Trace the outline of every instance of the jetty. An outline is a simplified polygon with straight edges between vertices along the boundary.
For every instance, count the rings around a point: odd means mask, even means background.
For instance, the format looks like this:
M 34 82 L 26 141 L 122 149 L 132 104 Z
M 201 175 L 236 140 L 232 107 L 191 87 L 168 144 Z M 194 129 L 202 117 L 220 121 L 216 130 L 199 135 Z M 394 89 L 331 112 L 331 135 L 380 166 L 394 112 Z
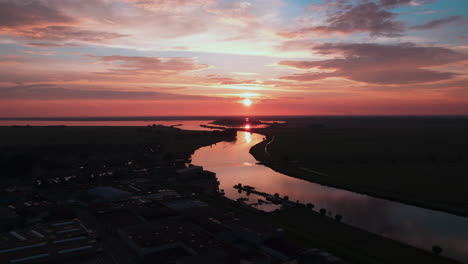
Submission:
M 243 185 L 239 183 L 239 184 L 233 186 L 233 188 L 237 189 L 241 191 L 244 191 L 248 193 L 252 193 L 261 196 L 265 198 L 265 200 L 271 202 L 275 204 L 280 204 L 283 206 L 291 207 L 304 206 L 305 208 L 305 205 L 300 203 L 290 201 L 288 197 L 287 196 L 281 197 L 277 194 L 273 195 L 270 194 L 265 192 L 257 191 L 254 187 L 247 185 Z

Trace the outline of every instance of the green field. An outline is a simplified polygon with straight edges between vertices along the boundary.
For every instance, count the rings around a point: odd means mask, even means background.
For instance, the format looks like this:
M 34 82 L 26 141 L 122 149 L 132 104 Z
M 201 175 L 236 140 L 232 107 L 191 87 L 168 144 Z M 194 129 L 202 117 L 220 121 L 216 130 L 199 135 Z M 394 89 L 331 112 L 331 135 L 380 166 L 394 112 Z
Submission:
M 289 120 L 288 123 L 276 125 L 270 128 L 256 130 L 256 132 L 267 135 L 272 142 L 268 146 L 269 155 L 265 154 L 265 141 L 254 147 L 251 151 L 256 158 L 274 169 L 289 175 L 333 186 L 428 207 L 444 210 L 463 215 L 468 215 L 468 196 L 465 191 L 468 184 L 468 124 L 467 118 L 409 118 L 346 118 L 298 118 Z

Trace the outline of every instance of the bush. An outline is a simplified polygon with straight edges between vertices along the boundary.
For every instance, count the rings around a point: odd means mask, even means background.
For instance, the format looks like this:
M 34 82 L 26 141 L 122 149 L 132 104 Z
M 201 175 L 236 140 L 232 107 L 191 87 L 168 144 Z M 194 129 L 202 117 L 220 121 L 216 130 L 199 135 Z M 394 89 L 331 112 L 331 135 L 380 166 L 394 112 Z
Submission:
M 433 253 L 437 255 L 440 255 L 442 252 L 443 251 L 441 247 L 437 245 L 434 245 L 432 248 Z

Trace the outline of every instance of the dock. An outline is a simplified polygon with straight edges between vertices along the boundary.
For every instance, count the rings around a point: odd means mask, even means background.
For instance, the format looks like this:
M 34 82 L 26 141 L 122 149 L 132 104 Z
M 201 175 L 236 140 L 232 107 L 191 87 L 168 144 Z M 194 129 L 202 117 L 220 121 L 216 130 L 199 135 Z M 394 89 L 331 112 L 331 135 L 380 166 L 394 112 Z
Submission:
M 244 187 L 242 184 L 238 184 L 233 186 L 233 188 L 250 193 L 251 193 L 264 197 L 266 200 L 275 204 L 280 204 L 284 206 L 292 207 L 301 206 L 306 206 L 303 204 L 299 203 L 290 201 L 287 197 L 288 196 L 283 197 L 283 198 L 278 195 L 272 195 L 268 193 L 264 192 L 258 191 L 254 187 L 246 185 Z

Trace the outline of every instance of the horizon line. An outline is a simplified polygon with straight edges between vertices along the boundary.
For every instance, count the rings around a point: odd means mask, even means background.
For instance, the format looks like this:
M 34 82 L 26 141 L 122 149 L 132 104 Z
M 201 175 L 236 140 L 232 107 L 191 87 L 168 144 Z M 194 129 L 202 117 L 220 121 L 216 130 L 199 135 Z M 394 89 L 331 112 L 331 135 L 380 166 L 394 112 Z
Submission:
M 349 114 L 351 115 L 200 115 L 185 115 L 163 116 L 63 116 L 35 117 L 0 117 L 0 121 L 152 121 L 173 120 L 180 119 L 178 120 L 191 119 L 208 119 L 231 118 L 243 118 L 247 117 L 252 118 L 269 118 L 284 117 L 288 118 L 295 117 L 468 117 L 466 114 L 449 114 L 451 115 L 446 114 L 408 115 L 392 115 L 386 114 L 378 115 L 374 114 L 364 115 L 355 115 Z

